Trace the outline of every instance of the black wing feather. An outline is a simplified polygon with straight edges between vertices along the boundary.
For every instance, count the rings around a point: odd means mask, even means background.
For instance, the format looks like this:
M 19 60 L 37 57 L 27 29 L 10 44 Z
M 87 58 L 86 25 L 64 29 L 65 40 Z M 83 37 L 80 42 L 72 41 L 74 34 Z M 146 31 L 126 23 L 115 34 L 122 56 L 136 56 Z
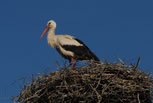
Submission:
M 62 45 L 62 47 L 66 50 L 74 52 L 75 56 L 76 59 L 81 60 L 91 60 L 91 59 L 96 61 L 100 61 L 96 55 L 92 52 L 90 50 L 81 40 L 74 38 L 75 40 L 79 42 L 79 43 L 83 45 L 83 46 L 68 45 Z

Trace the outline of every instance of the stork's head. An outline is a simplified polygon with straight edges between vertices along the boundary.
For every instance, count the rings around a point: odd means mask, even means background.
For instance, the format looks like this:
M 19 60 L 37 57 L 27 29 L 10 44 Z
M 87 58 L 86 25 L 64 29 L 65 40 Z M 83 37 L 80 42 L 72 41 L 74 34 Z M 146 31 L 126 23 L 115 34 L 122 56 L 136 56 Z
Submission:
M 56 27 L 56 22 L 54 20 L 50 20 L 50 22 L 49 20 L 45 29 L 40 38 L 42 38 L 49 29 L 54 29 L 55 31 Z
M 52 29 L 55 29 L 56 27 L 56 22 L 54 20 L 50 20 L 49 22 L 48 20 L 47 26 Z

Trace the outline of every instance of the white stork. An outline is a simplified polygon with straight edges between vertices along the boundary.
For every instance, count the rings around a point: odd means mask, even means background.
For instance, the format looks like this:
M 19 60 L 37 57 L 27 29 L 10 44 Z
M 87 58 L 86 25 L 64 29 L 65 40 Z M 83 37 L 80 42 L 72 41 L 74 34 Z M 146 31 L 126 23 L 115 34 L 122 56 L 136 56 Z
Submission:
M 42 38 L 48 30 L 47 38 L 48 42 L 48 43 L 52 48 L 56 48 L 56 49 L 64 58 L 69 60 L 70 66 L 72 61 L 73 65 L 74 68 L 76 65 L 75 60 L 74 62 L 74 58 L 76 60 L 90 60 L 99 61 L 98 57 L 92 52 L 90 50 L 82 41 L 72 36 L 68 35 L 55 35 L 56 26 L 56 22 L 54 20 L 50 20 L 47 25 L 47 26 L 42 34 L 40 38 Z

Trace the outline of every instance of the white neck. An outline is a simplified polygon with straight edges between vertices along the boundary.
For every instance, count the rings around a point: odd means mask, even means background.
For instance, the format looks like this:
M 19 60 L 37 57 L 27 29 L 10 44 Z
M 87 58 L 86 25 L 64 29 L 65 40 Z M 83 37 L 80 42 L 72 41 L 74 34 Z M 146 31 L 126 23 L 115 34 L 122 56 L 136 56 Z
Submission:
M 48 44 L 52 46 L 54 49 L 55 47 L 55 40 L 56 42 L 55 34 L 55 28 L 49 28 L 49 30 L 47 36 Z
M 48 35 L 47 33 L 47 38 L 54 38 L 55 34 L 55 28 L 49 28 Z

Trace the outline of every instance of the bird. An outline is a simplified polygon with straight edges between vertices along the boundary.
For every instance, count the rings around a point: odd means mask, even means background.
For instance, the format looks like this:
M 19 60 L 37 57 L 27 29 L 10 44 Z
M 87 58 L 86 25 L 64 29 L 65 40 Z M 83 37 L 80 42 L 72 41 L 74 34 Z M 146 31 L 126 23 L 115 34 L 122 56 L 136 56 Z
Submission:
M 71 68 L 76 68 L 76 63 L 75 61 L 79 60 L 83 61 L 81 60 L 93 60 L 98 62 L 100 61 L 98 57 L 85 45 L 82 41 L 72 36 L 67 34 L 61 35 L 57 35 L 55 34 L 56 26 L 56 22 L 53 20 L 49 20 L 46 27 L 40 37 L 40 40 L 46 33 L 47 32 L 48 32 L 47 35 L 48 44 L 53 48 L 54 48 L 58 51 L 60 55 L 66 59 L 68 59 L 70 64 Z

